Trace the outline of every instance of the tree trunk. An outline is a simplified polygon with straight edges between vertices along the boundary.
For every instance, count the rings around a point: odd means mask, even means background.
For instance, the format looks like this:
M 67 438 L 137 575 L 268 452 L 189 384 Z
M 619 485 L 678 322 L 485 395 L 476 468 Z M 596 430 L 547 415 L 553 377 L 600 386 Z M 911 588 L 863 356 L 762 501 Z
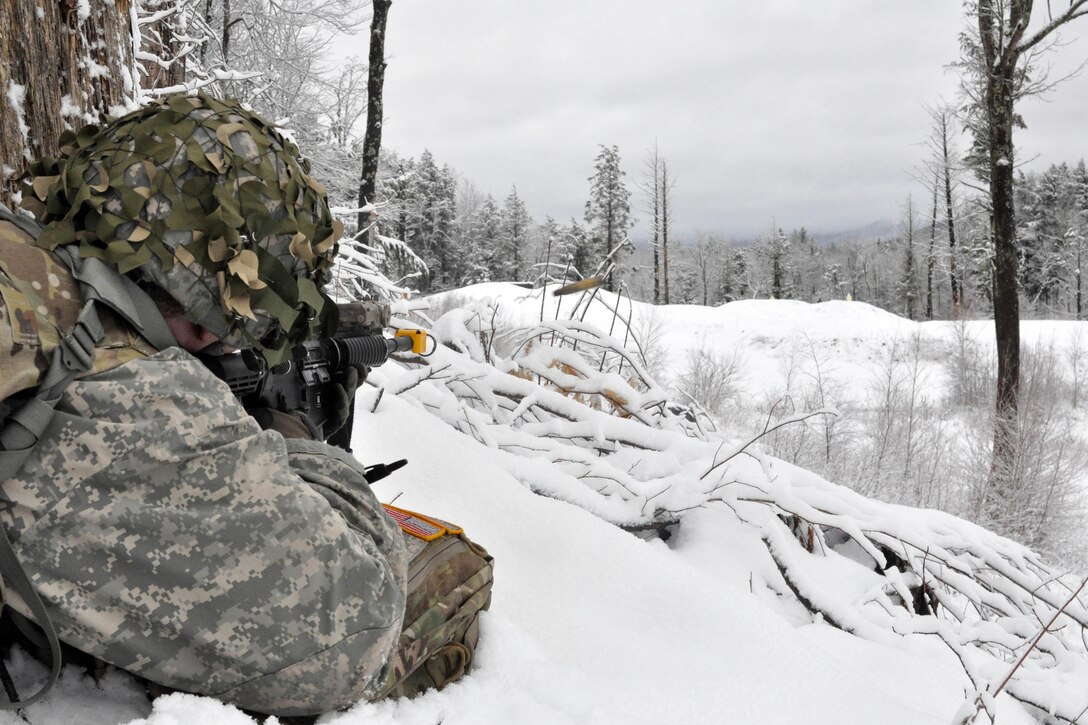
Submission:
M 1083 279 L 1082 275 L 1083 261 L 1083 253 L 1084 239 L 1080 236 L 1077 241 L 1075 279 L 1076 290 L 1075 301 L 1075 311 L 1076 315 L 1075 319 L 1079 321 L 1083 319 Z
M 362 167 L 358 203 L 360 207 L 373 203 L 376 197 L 376 180 L 381 146 L 383 115 L 383 95 L 384 75 L 387 66 L 384 49 L 387 19 L 392 0 L 372 0 L 373 13 L 370 34 L 367 111 Z M 358 228 L 362 230 L 369 221 L 369 213 L 360 212 L 358 216 Z
M 962 283 L 957 269 L 956 244 L 951 178 L 951 161 L 949 157 L 948 140 L 948 130 L 946 125 L 942 135 L 944 187 L 946 216 L 950 261 L 950 276 L 952 316 L 958 319 L 962 302 Z
M 23 0 L 0 0 L 0 147 L 0 201 L 11 206 L 16 182 L 30 160 L 58 154 L 58 138 L 63 130 L 84 124 L 84 117 L 102 118 L 108 109 L 129 104 L 136 96 L 130 4 L 130 0 L 89 0 L 90 12 L 82 18 L 77 2 L 34 3 Z M 62 98 L 70 105 L 65 110 Z
M 232 11 L 231 6 L 231 0 L 223 0 L 222 26 L 221 43 L 223 61 L 224 67 L 229 67 L 230 59 L 230 49 L 231 29 L 235 21 L 231 16 Z
M 998 67 L 988 89 L 986 98 L 989 116 L 989 165 L 992 207 L 992 231 L 994 246 L 993 305 L 998 364 L 995 430 L 991 482 L 994 493 L 999 500 L 1012 482 L 1010 478 L 1015 470 L 1016 432 L 1020 385 L 1020 346 L 1018 280 L 1018 261 L 1014 201 L 1013 97 L 1015 64 Z
M 668 247 L 669 218 L 668 205 L 669 190 L 667 165 L 663 160 L 661 179 L 661 223 L 662 245 L 664 300 L 665 305 L 670 304 L 669 258 Z
M 615 217 L 613 208 L 612 195 L 613 190 L 610 188 L 608 205 L 606 212 L 605 247 L 603 251 L 603 255 L 606 259 L 614 247 L 614 227 Z M 611 292 L 615 292 L 614 270 L 615 264 L 614 258 L 608 265 L 608 273 L 606 279 L 606 289 Z
M 212 16 L 213 4 L 212 0 L 205 0 L 203 15 L 205 25 L 210 29 L 212 26 Z M 210 30 L 209 34 L 201 44 L 200 49 L 200 62 L 202 67 L 205 67 L 207 56 L 208 47 L 211 40 Z
M 177 29 L 171 24 L 171 19 L 167 18 L 152 23 L 142 31 L 141 52 L 146 55 L 172 62 L 167 66 L 153 60 L 139 60 L 142 70 L 141 87 L 147 89 L 167 88 L 180 85 L 185 82 L 186 68 L 185 56 L 178 57 L 185 43 L 185 39 L 178 37 Z M 207 41 L 202 44 L 202 56 Z
M 933 320 L 933 282 L 936 259 L 936 231 L 938 219 L 938 179 L 935 174 L 933 193 L 933 201 L 931 223 L 930 238 L 927 261 L 926 319 Z
M 660 236 L 660 182 L 656 162 L 653 169 L 653 219 L 652 236 L 653 258 L 653 302 L 655 306 L 660 304 L 661 296 Z M 655 162 L 657 160 L 655 147 Z

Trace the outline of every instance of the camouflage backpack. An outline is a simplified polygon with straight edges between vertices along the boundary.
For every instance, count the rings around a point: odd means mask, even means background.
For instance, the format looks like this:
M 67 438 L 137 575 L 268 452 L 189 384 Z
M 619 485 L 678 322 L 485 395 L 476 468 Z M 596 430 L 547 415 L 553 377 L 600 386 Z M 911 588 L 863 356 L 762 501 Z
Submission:
M 441 520 L 386 505 L 385 510 L 403 529 L 408 549 L 409 563 L 406 610 L 400 641 L 392 662 L 386 684 L 378 697 L 414 697 L 429 689 L 440 689 L 464 675 L 474 662 L 479 633 L 478 615 L 490 607 L 493 578 L 493 560 L 488 552 L 465 536 L 461 528 Z
M 42 228 L 28 217 L 15 214 L 0 203 L 0 481 L 13 477 L 47 428 L 55 406 L 69 382 L 78 377 L 111 369 L 155 350 L 132 330 L 161 345 L 172 339 L 164 321 L 149 314 L 154 308 L 141 290 L 98 260 L 81 261 L 66 248 L 51 253 L 33 245 Z M 50 675 L 44 686 L 34 695 L 20 699 L 1 661 L 0 676 L 10 703 L 0 703 L 0 709 L 23 708 L 41 699 L 60 675 L 61 646 L 39 596 L 19 562 L 4 528 L 0 528 L 0 609 L 8 605 L 35 621 L 42 633 L 25 627 L 24 634 L 50 655 Z

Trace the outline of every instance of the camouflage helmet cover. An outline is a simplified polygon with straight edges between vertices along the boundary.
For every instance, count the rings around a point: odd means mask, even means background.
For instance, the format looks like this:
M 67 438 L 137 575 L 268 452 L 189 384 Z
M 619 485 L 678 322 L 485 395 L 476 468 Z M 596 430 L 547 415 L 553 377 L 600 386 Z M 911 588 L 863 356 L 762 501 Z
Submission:
M 82 256 L 99 258 L 164 290 L 182 306 L 187 318 L 217 334 L 228 345 L 260 348 L 272 362 L 284 358 L 291 344 L 336 329 L 336 306 L 321 290 L 343 227 L 330 213 L 324 188 L 310 176 L 308 162 L 300 158 L 298 149 L 258 116 L 234 103 L 203 96 L 173 95 L 98 127 L 89 126 L 61 138 L 61 158 L 36 161 L 24 185 L 23 204 L 47 225 L 37 243 L 49 249 L 78 239 Z

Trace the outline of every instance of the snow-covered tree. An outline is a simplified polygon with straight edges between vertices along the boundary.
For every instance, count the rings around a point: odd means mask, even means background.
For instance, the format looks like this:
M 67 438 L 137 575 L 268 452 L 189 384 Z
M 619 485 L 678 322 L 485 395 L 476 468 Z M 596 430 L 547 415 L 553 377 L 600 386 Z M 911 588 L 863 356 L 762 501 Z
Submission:
M 897 285 L 897 295 L 901 302 L 901 313 L 909 319 L 916 319 L 919 295 L 917 258 L 916 251 L 916 225 L 914 205 L 912 199 L 908 197 L 904 212 L 905 216 L 901 238 L 903 253 L 902 269 Z
M 718 269 L 716 297 L 719 302 L 730 302 L 747 297 L 748 258 L 742 249 L 728 247 L 721 252 L 721 262 Z
M 1020 274 L 1021 286 L 1029 306 L 1053 311 L 1062 308 L 1062 303 L 1073 301 L 1065 294 L 1074 284 L 1070 273 L 1076 247 L 1075 240 L 1078 230 L 1076 182 L 1072 171 L 1065 163 L 1052 166 L 1039 176 L 1021 176 L 1017 185 L 1017 200 L 1020 211 L 1018 222 L 1018 234 L 1020 238 Z
M 1019 261 L 1014 198 L 1014 175 L 1016 163 L 1013 129 L 1025 123 L 1015 110 L 1018 101 L 1048 89 L 1044 72 L 1038 65 L 1038 53 L 1054 45 L 1053 34 L 1059 27 L 1088 14 L 1088 0 L 1071 0 L 1065 6 L 1048 13 L 1041 27 L 1032 25 L 1034 3 L 1030 0 L 968 0 L 964 6 L 974 27 L 961 35 L 961 62 L 967 122 L 984 163 L 978 165 L 989 188 L 989 207 L 994 248 L 993 309 L 998 369 L 996 403 L 997 414 L 994 436 L 991 475 L 993 488 L 1014 487 L 1018 484 L 1005 478 L 1016 470 L 1021 369 L 1019 282 Z
M 501 211 L 500 236 L 495 258 L 496 261 L 494 279 L 499 280 L 520 281 L 525 270 L 525 256 L 528 250 L 530 232 L 533 222 L 523 201 L 518 194 L 516 187 L 512 187 L 511 192 L 506 198 Z
M 494 198 L 489 194 L 469 217 L 472 231 L 466 238 L 465 256 L 471 267 L 471 271 L 466 278 L 465 282 L 480 282 L 500 279 L 505 267 L 500 243 L 502 219 L 501 212 Z
M 767 289 L 770 297 L 774 299 L 789 299 L 793 297 L 793 292 L 790 249 L 791 245 L 789 239 L 781 228 L 776 228 L 770 236 L 762 238 L 756 247 L 758 257 L 762 260 L 765 269 Z
M 585 227 L 572 217 L 569 224 L 563 229 L 561 247 L 565 259 L 569 259 L 573 274 L 580 278 L 590 275 L 594 270 L 596 259 L 592 246 L 592 241 Z
M 405 222 L 405 242 L 425 261 L 430 275 L 423 282 L 422 290 L 443 289 L 460 283 L 463 259 L 454 246 L 453 222 L 455 217 L 456 181 L 452 170 L 446 165 L 439 167 L 430 151 L 425 149 L 412 169 L 404 203 Z
M 615 263 L 630 253 L 630 246 L 626 235 L 633 222 L 630 215 L 630 193 L 623 180 L 625 173 L 622 169 L 618 147 L 601 145 L 595 161 L 595 172 L 590 178 L 590 198 L 585 207 L 585 218 L 593 248 L 593 255 L 588 261 L 595 266 L 603 263 L 611 256 L 606 277 L 606 287 L 613 291 L 617 288 L 616 283 Z

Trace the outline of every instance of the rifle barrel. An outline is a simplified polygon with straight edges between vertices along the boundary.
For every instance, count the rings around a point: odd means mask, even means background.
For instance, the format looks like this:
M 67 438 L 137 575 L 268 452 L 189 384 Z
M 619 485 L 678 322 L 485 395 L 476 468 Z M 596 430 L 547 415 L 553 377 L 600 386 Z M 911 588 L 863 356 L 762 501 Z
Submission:
M 384 364 L 392 353 L 410 350 L 412 345 L 411 339 L 407 337 L 388 338 L 381 335 L 368 335 L 356 337 L 334 338 L 321 341 L 322 350 L 334 369 L 345 365 L 375 367 Z

